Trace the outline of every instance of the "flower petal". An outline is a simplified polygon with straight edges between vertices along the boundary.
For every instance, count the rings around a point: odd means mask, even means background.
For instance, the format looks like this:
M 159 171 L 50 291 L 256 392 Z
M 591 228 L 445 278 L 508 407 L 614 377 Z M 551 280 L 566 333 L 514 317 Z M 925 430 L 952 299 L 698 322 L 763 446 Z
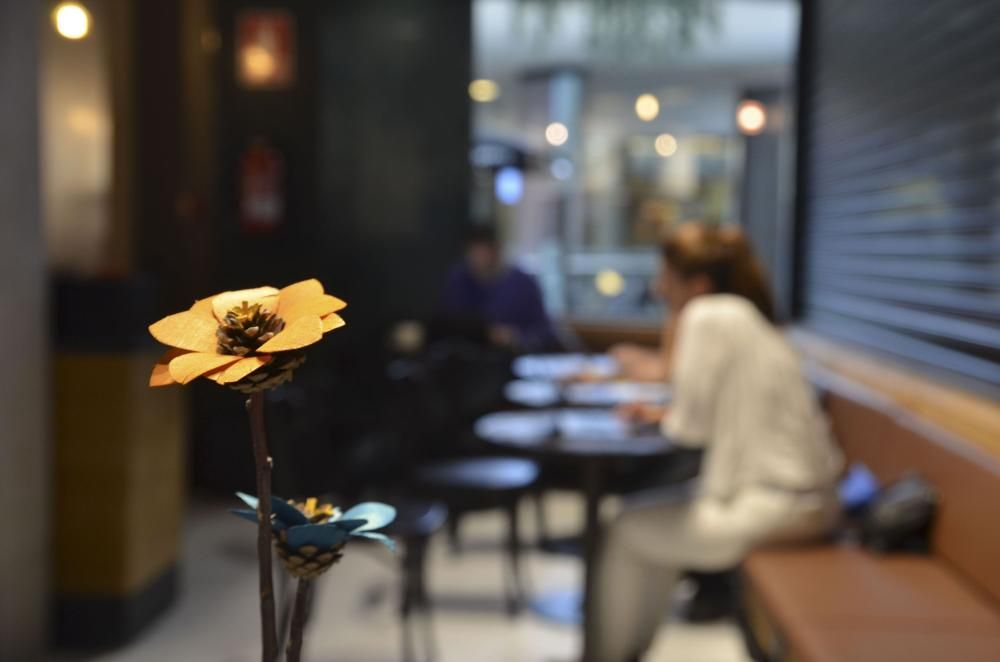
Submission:
M 324 334 L 341 327 L 345 326 L 346 324 L 345 320 L 339 315 L 333 313 L 322 318 L 323 330 Z
M 309 519 L 299 510 L 295 506 L 276 496 L 271 496 L 271 509 L 276 518 L 289 526 L 296 526 L 309 524 Z
M 257 523 L 258 519 L 256 510 L 240 509 L 230 509 L 229 511 L 230 513 L 249 521 Z
M 186 384 L 200 376 L 217 369 L 227 366 L 240 360 L 239 356 L 222 355 L 215 353 L 191 352 L 180 356 L 172 360 L 169 365 L 169 372 L 172 378 L 182 384 Z
M 241 492 L 236 492 L 236 495 L 247 505 L 252 509 L 256 510 L 258 506 L 259 500 L 257 497 Z
M 169 369 L 169 364 L 171 360 L 185 353 L 185 350 L 171 348 L 158 359 L 151 373 L 149 380 L 149 387 L 155 387 L 175 384 L 177 382 L 170 376 Z
M 326 294 L 316 296 L 299 298 L 288 304 L 284 299 L 280 300 L 278 313 L 286 323 L 290 323 L 306 315 L 316 315 L 322 317 L 336 312 L 345 308 L 347 304 L 339 298 Z
M 331 520 L 328 524 L 333 524 L 349 532 L 354 531 L 367 524 L 367 520 L 363 519 L 338 519 L 336 520 Z
M 248 505 L 251 509 L 230 509 L 229 512 L 249 521 L 256 523 L 258 522 L 257 509 L 259 501 L 256 497 L 237 491 L 236 495 Z M 279 532 L 287 528 L 287 524 L 276 518 L 272 518 L 272 530 Z
M 324 524 L 308 524 L 310 525 L 294 526 L 288 529 L 287 536 L 287 544 L 295 549 L 306 545 L 314 545 L 322 549 L 334 547 L 346 541 L 350 537 L 349 533 L 337 527 Z
M 188 311 L 208 317 L 215 320 L 212 302 L 215 296 L 211 296 L 203 299 L 197 300 Z
M 295 307 L 299 302 L 317 297 L 324 294 L 324 289 L 321 283 L 316 279 L 307 279 L 287 286 L 281 289 L 279 295 L 278 314 L 289 321 L 282 312 Z
M 258 303 L 271 312 L 275 312 L 279 290 L 273 287 L 265 286 L 251 289 L 224 292 L 215 296 L 212 300 L 213 311 L 216 319 L 222 320 L 229 310 L 246 302 L 251 305 Z
M 361 532 L 353 534 L 355 536 L 368 538 L 380 542 L 392 552 L 396 552 L 397 548 L 396 541 L 384 534 L 375 532 Z
M 271 361 L 271 356 L 266 355 L 262 356 L 254 356 L 242 358 L 238 361 L 227 368 L 214 373 L 208 376 L 219 384 L 226 384 L 238 381 L 265 365 Z
M 352 519 L 365 519 L 368 523 L 354 530 L 356 532 L 369 531 L 381 528 L 392 522 L 396 516 L 396 512 L 395 508 L 386 504 L 377 502 L 366 502 L 355 505 L 343 514 L 343 519 L 347 520 Z
M 218 343 L 216 336 L 218 324 L 215 320 L 189 311 L 185 311 L 168 316 L 149 326 L 150 334 L 160 342 L 171 347 L 197 352 L 212 353 L 216 351 Z
M 332 295 L 325 295 L 329 296 L 333 299 L 334 305 L 334 310 L 331 312 L 337 312 L 347 307 L 348 306 L 347 302 L 339 298 Z
M 260 353 L 271 353 L 299 349 L 317 342 L 323 338 L 322 320 L 317 315 L 307 315 L 287 324 L 284 329 L 256 350 Z

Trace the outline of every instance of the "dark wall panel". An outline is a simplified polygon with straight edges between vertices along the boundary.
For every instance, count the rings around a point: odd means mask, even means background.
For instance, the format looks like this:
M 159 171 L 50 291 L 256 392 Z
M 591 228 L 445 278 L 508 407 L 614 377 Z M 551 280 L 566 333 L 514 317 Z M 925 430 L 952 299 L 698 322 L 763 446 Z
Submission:
M 914 362 L 994 391 L 1000 390 L 1000 88 L 1000 4 L 992 0 L 954 0 L 916 3 L 908 0 L 818 0 L 806 14 L 802 131 L 804 167 L 801 301 L 806 322 L 820 330 Z
M 351 301 L 352 322 L 378 332 L 391 320 L 411 315 L 421 316 L 436 305 L 446 269 L 457 253 L 468 208 L 469 101 L 466 93 L 471 68 L 470 3 L 463 0 L 388 0 L 381 2 L 326 2 L 319 40 L 319 184 L 324 243 L 329 249 L 328 259 L 336 264 L 344 294 Z
M 391 320 L 410 315 L 423 315 L 436 301 L 445 269 L 457 253 L 468 204 L 469 101 L 466 92 L 471 70 L 471 18 L 468 0 L 407 0 L 319 2 L 295 0 L 278 3 L 222 0 L 217 11 L 223 42 L 218 59 L 221 83 L 219 122 L 220 212 L 215 224 L 212 243 L 216 247 L 215 286 L 227 288 L 267 282 L 277 284 L 314 274 L 351 304 L 349 337 L 367 339 Z M 294 85 L 280 90 L 246 90 L 235 81 L 235 22 L 241 10 L 277 6 L 290 12 L 296 20 L 297 73 Z M 239 158 L 258 135 L 283 152 L 286 172 L 286 223 L 268 235 L 247 234 L 240 229 L 237 199 Z
M 226 289 L 271 284 L 278 287 L 296 279 L 313 276 L 328 280 L 322 241 L 318 241 L 325 219 L 317 202 L 318 160 L 317 130 L 318 98 L 317 41 L 320 31 L 317 21 L 320 4 L 309 0 L 288 0 L 281 2 L 248 2 L 244 0 L 221 0 L 218 11 L 222 42 L 218 60 L 221 93 L 219 113 L 219 214 L 214 225 L 214 242 L 217 254 L 215 273 L 216 287 Z M 238 17 L 242 11 L 277 9 L 289 13 L 294 25 L 295 77 L 290 86 L 279 89 L 247 89 L 237 81 L 236 70 L 237 37 L 235 33 Z M 249 232 L 241 227 L 239 208 L 241 158 L 256 140 L 262 140 L 280 153 L 284 169 L 284 222 L 271 232 Z
M 470 7 L 468 0 L 282 0 L 219 0 L 213 7 L 222 41 L 215 63 L 218 86 L 216 212 L 205 230 L 211 250 L 208 281 L 201 292 L 269 284 L 277 286 L 310 276 L 319 277 L 331 292 L 348 301 L 347 326 L 314 348 L 292 385 L 272 394 L 270 432 L 276 459 L 275 490 L 284 495 L 342 490 L 351 452 L 380 422 L 384 383 L 384 345 L 389 327 L 395 320 L 428 315 L 436 305 L 446 270 L 458 254 L 467 209 L 469 110 L 467 91 L 471 66 Z M 197 486 L 223 491 L 252 488 L 252 469 L 246 447 L 246 423 L 234 394 L 202 383 L 194 390 L 194 481 Z M 235 21 L 243 9 L 277 7 L 292 12 L 297 26 L 297 75 L 293 86 L 277 90 L 246 90 L 235 82 Z M 286 218 L 281 227 L 267 234 L 245 233 L 240 226 L 237 195 L 239 155 L 259 135 L 283 152 L 286 172 Z

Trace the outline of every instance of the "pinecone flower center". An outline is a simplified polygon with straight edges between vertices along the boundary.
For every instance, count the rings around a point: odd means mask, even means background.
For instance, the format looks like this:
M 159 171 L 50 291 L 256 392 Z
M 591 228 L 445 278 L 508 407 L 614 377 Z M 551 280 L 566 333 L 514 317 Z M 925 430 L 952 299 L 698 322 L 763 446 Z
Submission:
M 264 309 L 258 303 L 250 304 L 244 301 L 241 305 L 233 307 L 227 312 L 216 333 L 219 353 L 244 357 L 254 354 L 256 350 L 284 328 L 285 322 L 281 317 Z

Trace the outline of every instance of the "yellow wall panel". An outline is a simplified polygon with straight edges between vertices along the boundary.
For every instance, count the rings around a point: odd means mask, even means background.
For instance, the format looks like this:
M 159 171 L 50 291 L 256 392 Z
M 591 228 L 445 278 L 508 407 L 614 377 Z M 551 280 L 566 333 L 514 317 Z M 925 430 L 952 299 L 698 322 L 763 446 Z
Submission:
M 148 374 L 156 355 L 144 354 L 62 354 L 55 358 L 55 464 L 56 494 L 54 504 L 54 585 L 58 594 L 125 594 L 138 590 L 176 562 L 179 547 L 181 520 L 184 505 L 186 412 L 182 389 L 150 389 L 147 385 Z

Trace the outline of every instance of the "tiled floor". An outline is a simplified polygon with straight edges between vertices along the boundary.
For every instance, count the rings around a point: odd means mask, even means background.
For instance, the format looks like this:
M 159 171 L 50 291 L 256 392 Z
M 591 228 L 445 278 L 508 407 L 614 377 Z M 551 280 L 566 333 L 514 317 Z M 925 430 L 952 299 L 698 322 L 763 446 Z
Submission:
M 181 596 L 172 609 L 130 646 L 113 654 L 57 659 L 96 662 L 246 662 L 259 660 L 253 526 L 225 513 L 226 504 L 198 504 L 188 520 Z M 435 606 L 433 626 L 440 662 L 544 662 L 575 659 L 579 644 L 577 632 L 573 627 L 550 624 L 527 612 L 514 619 L 507 618 L 502 598 L 502 558 L 499 545 L 504 521 L 496 514 L 485 513 L 468 517 L 463 523 L 463 540 L 468 548 L 457 556 L 450 553 L 443 539 L 433 541 L 429 571 L 430 589 Z M 388 662 L 401 659 L 401 631 L 396 613 L 398 574 L 395 557 L 380 547 L 359 545 L 350 550 L 343 561 L 319 581 L 316 607 L 307 637 L 304 658 L 310 662 Z M 745 657 L 738 631 L 728 623 L 705 626 L 669 623 L 662 630 L 646 662 L 744 662 Z M 533 591 L 572 586 L 579 581 L 580 563 L 572 558 L 529 552 L 525 569 Z M 569 533 L 578 528 L 581 515 L 577 498 L 567 495 L 551 497 L 546 504 L 549 518 Z M 530 529 L 525 539 L 534 539 Z

